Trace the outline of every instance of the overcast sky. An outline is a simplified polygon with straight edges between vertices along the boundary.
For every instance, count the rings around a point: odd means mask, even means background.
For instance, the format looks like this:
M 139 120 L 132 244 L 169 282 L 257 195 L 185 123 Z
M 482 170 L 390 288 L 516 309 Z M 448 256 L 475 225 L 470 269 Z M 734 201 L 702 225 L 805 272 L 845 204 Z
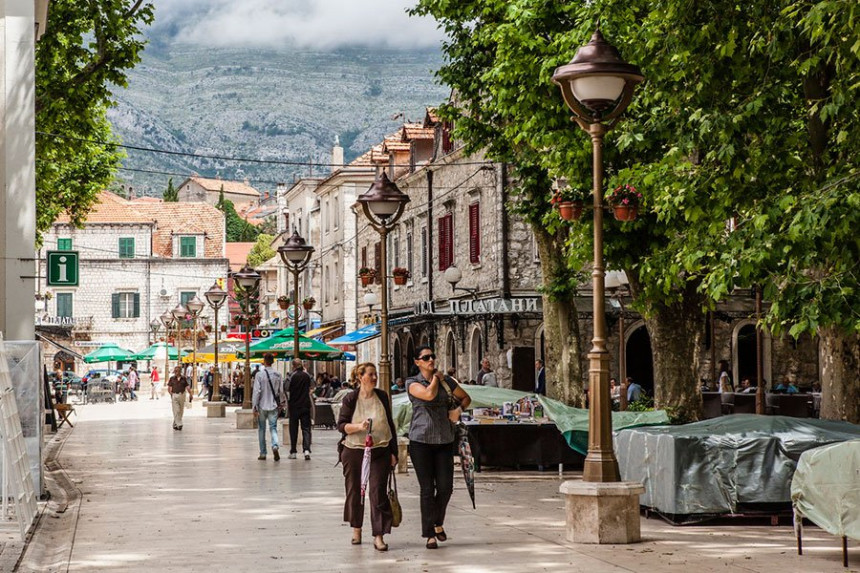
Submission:
M 217 46 L 283 47 L 289 45 L 305 48 L 331 49 L 346 46 L 379 46 L 392 48 L 421 48 L 438 47 L 442 36 L 432 19 L 408 17 L 405 10 L 416 2 L 407 0 L 153 0 L 156 7 L 156 28 L 163 32 L 168 30 L 175 41 Z

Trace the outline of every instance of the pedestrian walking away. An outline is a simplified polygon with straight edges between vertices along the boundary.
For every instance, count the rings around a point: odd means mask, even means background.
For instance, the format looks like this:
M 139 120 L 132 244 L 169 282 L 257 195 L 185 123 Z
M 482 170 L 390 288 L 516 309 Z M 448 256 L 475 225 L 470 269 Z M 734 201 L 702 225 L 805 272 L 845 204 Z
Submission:
M 150 379 L 151 384 L 150 393 L 150 400 L 159 399 L 161 393 L 161 389 L 160 376 L 158 371 L 157 366 L 153 366 L 151 370 Z
M 139 376 L 136 370 L 136 366 L 131 366 L 126 380 L 127 387 L 129 391 L 129 395 L 131 400 L 137 400 L 137 396 L 134 391 L 139 387 Z
M 459 420 L 459 414 L 472 402 L 467 393 L 453 380 L 443 380 L 435 365 L 436 355 L 429 346 L 420 346 L 416 351 L 414 362 L 420 372 L 406 380 L 406 387 L 413 410 L 408 437 L 410 441 L 410 455 L 419 483 L 422 533 L 428 549 L 436 549 L 439 541 L 443 542 L 448 539 L 444 527 L 447 506 L 453 491 L 454 467 L 453 455 L 455 436 L 452 421 Z
M 181 431 L 183 426 L 183 417 L 185 405 L 186 393 L 189 404 L 193 397 L 192 391 L 187 378 L 182 375 L 182 370 L 181 366 L 177 366 L 169 380 L 167 385 L 171 400 L 173 415 L 173 429 Z
M 311 452 L 311 418 L 313 382 L 311 378 L 304 369 L 301 359 L 293 359 L 293 371 L 290 377 L 288 387 L 288 412 L 289 416 L 290 450 L 289 459 L 295 459 L 297 454 L 298 429 L 301 424 L 303 453 L 305 460 L 310 460 Z
M 387 395 L 377 387 L 377 370 L 373 363 L 364 363 L 355 368 L 359 381 L 359 387 L 349 393 L 343 400 L 337 426 L 343 436 L 339 446 L 339 458 L 343 465 L 346 495 L 343 519 L 353 527 L 352 544 L 360 544 L 365 506 L 361 489 L 364 452 L 367 439 L 370 432 L 370 452 L 369 481 L 367 488 L 374 548 L 379 551 L 388 551 L 388 546 L 383 536 L 391 532 L 393 515 L 386 488 L 392 468 L 397 464 L 398 453 L 395 427 Z
M 271 438 L 271 443 L 274 460 L 280 461 L 279 444 L 279 438 L 277 428 L 278 413 L 281 406 L 285 401 L 285 397 L 282 376 L 272 367 L 275 357 L 270 353 L 266 353 L 263 358 L 264 367 L 257 372 L 254 379 L 252 399 L 253 414 L 258 423 L 259 454 L 258 460 L 265 460 L 267 455 L 266 438 L 266 428 L 268 425 Z

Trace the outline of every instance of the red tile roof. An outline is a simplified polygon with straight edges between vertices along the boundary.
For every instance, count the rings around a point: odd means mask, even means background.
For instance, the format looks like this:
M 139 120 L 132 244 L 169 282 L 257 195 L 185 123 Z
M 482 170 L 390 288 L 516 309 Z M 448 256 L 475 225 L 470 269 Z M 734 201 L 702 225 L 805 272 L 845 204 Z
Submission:
M 226 243 L 226 255 L 229 260 L 230 268 L 231 271 L 239 271 L 246 264 L 248 255 L 255 244 L 254 242 L 234 242 L 232 243 Z
M 93 224 L 98 223 L 136 223 L 140 224 L 153 223 L 154 219 L 132 208 L 130 202 L 115 194 L 107 191 L 101 191 L 98 196 L 98 200 L 87 215 L 85 222 Z M 69 223 L 71 219 L 66 212 L 57 217 L 56 223 Z
M 133 201 L 131 203 L 135 209 L 156 221 L 156 228 L 153 234 L 153 256 L 172 257 L 173 243 L 173 236 L 181 234 L 201 234 L 205 235 L 203 257 L 208 258 L 224 258 L 223 245 L 225 233 L 225 221 L 224 214 L 214 206 L 204 203 L 163 202 Z
M 435 136 L 435 129 L 431 127 L 424 127 L 424 125 L 419 123 L 405 123 L 401 131 L 401 141 L 406 142 L 414 140 L 433 140 Z
M 192 176 L 180 185 L 180 187 L 188 181 L 193 181 L 208 191 L 215 192 L 220 192 L 222 185 L 225 193 L 247 195 L 250 197 L 260 197 L 261 193 L 245 182 L 234 181 L 218 179 L 212 179 L 196 176 Z

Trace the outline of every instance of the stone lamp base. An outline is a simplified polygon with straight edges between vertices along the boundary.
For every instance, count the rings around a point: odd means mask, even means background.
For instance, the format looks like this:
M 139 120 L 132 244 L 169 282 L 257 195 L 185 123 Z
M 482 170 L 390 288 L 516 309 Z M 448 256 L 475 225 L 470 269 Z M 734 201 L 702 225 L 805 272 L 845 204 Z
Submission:
M 203 405 L 207 410 L 207 418 L 224 418 L 226 415 L 226 402 L 220 401 L 204 401 Z
M 570 542 L 588 544 L 625 544 L 636 543 L 641 540 L 639 506 L 639 497 L 644 491 L 643 484 L 632 482 L 585 482 L 572 479 L 561 484 L 559 491 L 565 496 L 566 518 L 566 537 Z
M 237 424 L 236 429 L 255 429 L 259 426 L 254 418 L 252 409 L 238 409 L 236 412 L 236 420 Z

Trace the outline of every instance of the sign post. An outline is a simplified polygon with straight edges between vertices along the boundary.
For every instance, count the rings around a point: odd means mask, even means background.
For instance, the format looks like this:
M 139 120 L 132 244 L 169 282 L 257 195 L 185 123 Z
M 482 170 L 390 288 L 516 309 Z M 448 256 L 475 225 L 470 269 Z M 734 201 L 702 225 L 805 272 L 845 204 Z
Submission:
M 79 253 L 76 251 L 47 251 L 47 279 L 46 284 L 49 286 L 78 286 L 79 282 Z

